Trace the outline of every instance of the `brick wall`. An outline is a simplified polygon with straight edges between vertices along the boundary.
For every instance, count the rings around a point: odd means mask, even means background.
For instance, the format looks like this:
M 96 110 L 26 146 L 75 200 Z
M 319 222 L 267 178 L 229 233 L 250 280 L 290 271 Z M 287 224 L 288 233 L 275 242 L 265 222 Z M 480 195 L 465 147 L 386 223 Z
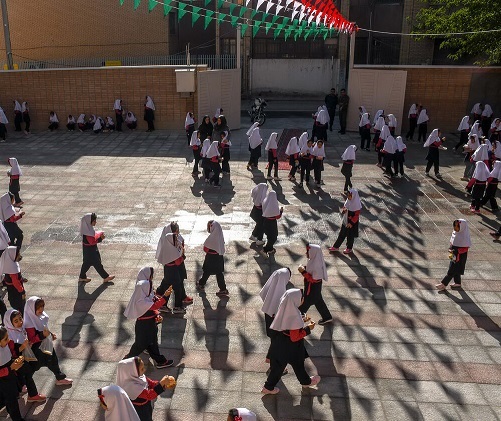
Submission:
M 134 112 L 137 116 L 140 130 L 147 126 L 143 119 L 143 107 L 145 95 L 151 95 L 156 105 L 155 124 L 157 128 L 183 130 L 186 112 L 198 109 L 196 92 L 186 97 L 176 92 L 175 66 L 153 66 L 151 67 L 128 67 L 114 68 L 16 71 L 0 72 L 0 105 L 4 110 L 12 126 L 13 120 L 13 99 L 29 102 L 30 113 L 34 130 L 46 129 L 48 125 L 48 112 L 55 110 L 61 123 L 66 124 L 67 115 L 72 114 L 77 116 L 81 113 L 94 114 L 104 117 L 110 114 L 114 119 L 113 104 L 116 98 L 122 98 L 125 109 Z

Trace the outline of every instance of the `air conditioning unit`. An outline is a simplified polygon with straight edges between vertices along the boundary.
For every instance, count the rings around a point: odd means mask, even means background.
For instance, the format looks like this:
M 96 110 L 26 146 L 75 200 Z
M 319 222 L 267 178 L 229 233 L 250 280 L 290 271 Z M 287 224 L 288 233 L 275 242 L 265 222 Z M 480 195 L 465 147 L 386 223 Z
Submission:
M 175 69 L 176 79 L 176 87 L 178 93 L 188 93 L 195 92 L 195 69 Z

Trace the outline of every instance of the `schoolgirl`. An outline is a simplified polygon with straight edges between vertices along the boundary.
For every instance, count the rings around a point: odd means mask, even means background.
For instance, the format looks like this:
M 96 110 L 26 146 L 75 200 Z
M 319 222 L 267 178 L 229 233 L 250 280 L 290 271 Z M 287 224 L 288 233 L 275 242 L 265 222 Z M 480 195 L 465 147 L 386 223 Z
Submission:
M 283 211 L 283 207 L 279 207 L 279 205 L 276 192 L 272 190 L 268 192 L 267 196 L 263 201 L 262 207 L 263 221 L 263 229 L 268 241 L 262 250 L 269 255 L 276 253 L 276 249 L 273 247 L 278 238 L 278 225 L 277 221 L 281 218 Z
M 393 115 L 395 114 L 389 114 L 388 117 L 388 125 L 390 132 L 391 136 L 395 137 L 395 131 L 397 127 L 397 121 L 395 116 Z
M 106 123 L 104 131 L 111 132 L 113 132 L 115 129 L 115 124 L 111 116 L 107 116 L 106 119 Z
M 249 129 L 246 133 L 249 139 L 249 148 L 250 156 L 249 161 L 247 165 L 247 170 L 251 171 L 253 169 L 258 169 L 258 161 L 261 156 L 261 145 L 263 141 L 261 137 L 260 131 L 257 121 Z
M 468 184 L 464 190 L 471 191 L 472 199 L 470 210 L 472 212 L 478 214 L 480 213 L 480 208 L 481 204 L 486 188 L 487 180 L 490 176 L 490 172 L 485 162 L 481 161 L 477 161 L 475 165 L 475 170 L 471 179 Z
M 492 121 L 493 111 L 490 105 L 489 104 L 485 104 L 480 118 L 481 120 L 481 124 L 482 130 L 485 135 L 488 135 L 489 131 Z
M 381 129 L 381 131 L 379 135 L 379 138 L 375 146 L 375 148 L 378 154 L 378 161 L 376 165 L 381 168 L 383 168 L 383 166 L 385 154 L 383 150 L 384 149 L 384 145 L 389 136 L 391 136 L 389 129 L 387 125 L 383 125 Z
M 313 139 L 314 140 L 316 136 L 317 126 L 316 121 L 319 113 L 323 108 L 323 106 L 318 106 L 317 111 L 313 114 L 312 115 L 313 120 L 312 133 L 311 139 Z
M 166 304 L 166 297 L 169 297 L 172 292 L 172 287 L 170 287 L 164 292 L 162 297 L 155 296 L 152 282 L 154 271 L 153 267 L 144 267 L 138 272 L 137 280 L 133 294 L 124 312 L 125 317 L 130 320 L 135 320 L 135 341 L 125 358 L 135 357 L 139 355 L 146 349 L 150 357 L 155 361 L 157 369 L 169 367 L 173 365 L 173 360 L 168 360 L 165 356 L 161 354 L 158 345 L 158 329 L 157 325 L 162 322 L 162 318 L 159 313 L 159 309 Z
M 262 212 L 262 208 L 263 202 L 267 195 L 268 191 L 268 185 L 265 183 L 261 183 L 252 188 L 251 194 L 253 202 L 253 206 L 252 210 L 250 214 L 251 219 L 255 221 L 255 226 L 249 239 L 254 242 L 256 242 L 256 245 L 263 245 L 266 243 L 263 241 L 264 229 L 264 221 Z
M 325 303 L 322 296 L 322 283 L 328 281 L 327 271 L 322 251 L 319 245 L 311 244 L 306 245 L 306 255 L 308 259 L 306 266 L 299 266 L 298 271 L 303 275 L 304 281 L 304 300 L 299 309 L 302 314 L 306 314 L 309 308 L 314 304 L 321 317 L 317 324 L 324 325 L 332 321 L 332 316 Z
M 13 194 L 15 198 L 15 206 L 20 207 L 25 203 L 21 199 L 19 194 L 20 190 L 20 178 L 22 175 L 22 171 L 16 158 L 8 158 L 8 163 L 11 167 L 7 173 L 10 179 L 9 186 L 9 192 Z
M 320 140 L 327 141 L 327 132 L 329 121 L 329 115 L 327 110 L 323 108 L 318 112 L 318 113 L 316 117 L 315 124 L 315 133 L 317 140 Z M 314 140 L 313 135 L 312 138 Z
M 468 134 L 470 130 L 469 120 L 469 116 L 464 116 L 461 121 L 459 125 L 457 130 L 460 132 L 460 138 L 454 149 L 456 151 L 462 146 L 467 143 L 468 139 Z
M 309 322 L 308 326 L 304 326 L 304 322 L 300 310 L 300 306 L 303 301 L 303 295 L 301 289 L 293 288 L 286 291 L 282 297 L 274 319 L 270 327 L 276 333 L 272 338 L 271 346 L 269 351 L 270 361 L 270 371 L 261 393 L 266 395 L 279 393 L 280 389 L 275 387 L 283 374 L 287 364 L 291 365 L 300 384 L 304 387 L 311 387 L 317 385 L 320 381 L 320 376 L 314 376 L 310 377 L 307 373 L 304 364 L 304 360 L 309 357 L 304 344 L 304 337 L 310 334 L 315 325 L 313 321 Z
M 229 133 L 225 131 L 221 133 L 221 137 L 219 145 L 220 147 L 222 162 L 222 174 L 230 174 L 230 169 L 229 162 L 231 158 L 230 149 L 232 144 L 229 138 Z
M 490 140 L 492 144 L 496 141 L 501 141 L 501 118 L 495 118 L 490 127 Z
M 380 144 L 380 137 L 383 127 L 385 127 L 385 121 L 383 116 L 379 116 L 381 117 L 378 117 L 374 125 L 374 136 L 373 141 L 375 149 L 375 151 L 378 151 L 378 146 L 376 145 Z
M 197 177 L 200 172 L 199 171 L 199 162 L 201 158 L 201 142 L 199 138 L 199 131 L 193 131 L 191 135 L 191 137 L 189 145 L 193 152 L 194 164 L 192 172 L 192 176 Z
M 10 244 L 10 239 L 2 221 L 0 219 L 0 257 Z
M 489 147 L 486 143 L 481 143 L 474 152 L 471 156 L 471 160 L 474 164 L 479 161 L 483 161 L 489 169 L 490 160 L 489 155 Z
M 287 284 L 290 282 L 292 274 L 289 268 L 281 268 L 273 272 L 261 290 L 259 295 L 263 301 L 263 305 L 261 310 L 264 314 L 265 320 L 266 334 L 271 340 L 275 333 L 270 327 L 278 310 L 281 299 L 287 289 Z M 270 350 L 269 348 L 266 358 L 266 362 L 269 363 L 270 359 Z
M 3 285 L 7 286 L 8 299 L 12 308 L 23 314 L 26 300 L 26 292 L 23 285 L 26 281 L 29 281 L 22 276 L 19 262 L 22 258 L 18 250 L 15 246 L 8 246 L 0 258 L 0 275 L 4 273 Z
M 192 135 L 195 130 L 195 120 L 193 114 L 194 113 L 189 112 L 186 114 L 185 121 L 185 129 L 188 141 L 188 145 L 191 141 Z
M 74 131 L 76 126 L 76 122 L 74 117 L 70 114 L 67 119 L 67 124 L 66 126 L 68 131 Z
M 59 126 L 59 121 L 57 115 L 54 111 L 50 111 L 49 118 L 49 124 L 48 129 L 51 131 L 57 130 Z
M 144 105 L 144 120 L 147 122 L 148 126 L 147 132 L 151 132 L 155 130 L 154 123 L 155 115 L 154 117 L 155 106 L 151 97 L 150 96 L 146 96 L 146 101 Z
M 321 177 L 322 172 L 324 169 L 324 165 L 323 163 L 326 156 L 324 146 L 324 141 L 319 139 L 314 145 L 311 150 L 312 162 L 312 166 L 314 173 L 314 177 L 317 189 L 324 183 Z
M 126 392 L 120 387 L 112 383 L 111 385 L 98 389 L 98 397 L 100 401 L 100 405 L 105 411 L 104 415 L 105 421 L 141 421 L 133 405 Z
M 389 135 L 386 140 L 384 144 L 382 150 L 383 155 L 384 153 L 383 163 L 385 170 L 385 174 L 389 175 L 392 179 L 395 175 L 392 170 L 392 166 L 394 163 L 395 155 L 397 151 L 397 143 L 395 139 L 392 135 Z
M 313 139 L 308 139 L 306 143 L 301 147 L 300 152 L 300 179 L 299 188 L 303 188 L 304 179 L 308 184 L 310 180 L 311 164 L 311 153 L 313 146 Z
M 6 141 L 6 135 L 7 131 L 6 124 L 8 124 L 9 123 L 4 111 L 3 110 L 0 106 L 0 142 L 2 142 L 2 143 Z
M 354 145 L 349 145 L 341 156 L 343 163 L 341 170 L 341 174 L 345 177 L 344 192 L 346 195 L 348 192 L 348 188 L 352 188 L 351 178 L 352 176 L 353 166 L 356 159 L 356 155 L 357 147 Z
M 103 267 L 99 250 L 97 244 L 101 242 L 105 239 L 105 234 L 101 231 L 95 231 L 94 227 L 97 221 L 97 215 L 94 213 L 86 213 L 81 219 L 80 228 L 79 232 L 82 237 L 83 261 L 80 272 L 79 281 L 84 282 L 90 282 L 91 278 L 87 278 L 87 271 L 93 266 L 98 273 L 103 278 L 103 282 L 111 282 L 116 276 L 110 276 Z
M 460 179 L 463 181 L 469 181 L 474 170 L 475 162 L 471 159 L 474 152 L 479 148 L 480 144 L 477 135 L 471 135 L 466 145 L 464 145 L 463 150 L 465 153 L 464 157 L 465 167 L 463 177 Z
M 288 177 L 289 181 L 295 181 L 295 174 L 299 166 L 299 154 L 300 150 L 297 137 L 292 137 L 288 144 L 285 152 L 289 159 L 289 163 L 291 167 Z
M 22 117 L 23 121 L 25 124 L 25 128 L 24 133 L 29 135 L 30 131 L 30 127 L 31 119 L 30 117 L 28 104 L 25 100 L 21 105 Z
M 403 140 L 401 136 L 397 136 L 396 141 L 396 150 L 394 156 L 394 170 L 395 176 L 398 176 L 399 172 L 401 177 L 404 177 L 404 164 L 405 160 L 406 146 L 403 142 Z
M 298 140 L 298 144 L 300 151 L 302 147 L 307 144 L 309 137 L 308 139 L 308 134 L 307 132 L 303 132 L 299 138 Z
M 137 119 L 133 112 L 128 111 L 126 117 L 125 122 L 127 126 L 130 130 L 135 130 L 137 127 Z
M 219 141 L 212 141 L 212 142 L 206 154 L 206 157 L 210 165 L 213 176 L 209 179 L 209 183 L 216 188 L 220 188 L 219 180 L 221 172 L 220 160 L 219 145 Z
M 54 347 L 50 354 L 49 347 L 40 349 L 43 341 L 50 337 L 51 341 L 57 339 L 56 335 L 51 332 L 48 327 L 49 317 L 44 311 L 45 301 L 41 298 L 37 296 L 31 296 L 26 302 L 24 312 L 24 326 L 33 351 L 38 361 L 37 366 L 37 370 L 41 367 L 47 367 L 55 376 L 56 380 L 55 384 L 62 386 L 71 385 L 73 380 L 69 378 L 61 371 L 57 355 Z
M 1 218 L 4 222 L 4 226 L 8 234 L 10 239 L 11 245 L 16 246 L 20 251 L 24 237 L 23 232 L 18 225 L 17 222 L 19 220 L 25 215 L 24 211 L 17 212 L 14 208 L 15 198 L 14 194 L 10 193 L 6 193 L 0 197 L 0 206 Z
M 97 117 L 92 128 L 94 133 L 97 134 L 101 132 L 104 129 L 105 125 L 104 121 L 101 117 Z
M 483 136 L 483 132 L 481 127 L 480 125 L 480 121 L 478 120 L 476 120 L 472 126 L 468 135 L 468 136 L 477 135 L 479 139 Z
M 365 113 L 367 113 L 366 107 L 362 106 L 360 106 L 358 107 L 359 113 L 359 117 L 363 117 L 361 116 Z
M 227 421 L 257 421 L 257 417 L 256 414 L 246 408 L 234 408 L 230 409 L 228 414 Z
M 480 205 L 483 206 L 490 200 L 491 211 L 494 212 L 500 211 L 496 200 L 496 194 L 499 180 L 501 177 L 501 161 L 496 160 L 493 165 L 493 168 L 491 172 L 487 181 L 487 186 L 483 197 L 481 201 Z
M 204 177 L 205 183 L 209 183 L 210 179 L 211 168 L 211 164 L 210 159 L 207 158 L 207 153 L 211 145 L 211 141 L 209 138 L 205 138 L 203 142 L 201 152 L 200 152 Z
M 472 108 L 471 113 L 473 116 L 473 120 L 479 120 L 481 116 L 483 109 L 483 105 L 480 103 L 475 103 Z
M 347 198 L 341 210 L 342 218 L 342 223 L 340 232 L 336 241 L 329 249 L 330 252 L 337 252 L 345 239 L 347 239 L 346 249 L 342 252 L 345 254 L 350 254 L 353 250 L 354 239 L 358 236 L 358 232 L 359 218 L 362 206 L 358 191 L 357 189 L 351 188 L 348 192 Z
M 281 180 L 278 176 L 278 155 L 277 153 L 278 147 L 276 139 L 277 139 L 277 133 L 273 132 L 270 136 L 265 147 L 266 152 L 267 150 L 268 163 L 267 180 L 274 180 L 279 181 Z M 271 172 L 273 168 L 274 173 L 274 177 L 271 177 Z
M 176 382 L 173 376 L 165 376 L 159 381 L 153 380 L 145 376 L 146 369 L 144 363 L 140 357 L 134 357 L 125 359 L 119 362 L 117 367 L 116 382 L 117 386 L 121 387 L 126 393 L 134 406 L 140 421 L 153 421 L 152 415 L 153 411 L 152 401 L 155 399 L 168 388 L 171 389 L 175 387 Z
M 24 359 L 20 357 L 13 360 L 9 345 L 9 337 L 7 329 L 1 325 L 0 330 L 0 402 L 5 406 L 10 417 L 14 421 L 24 421 L 21 415 L 18 402 L 18 392 L 16 371 L 22 367 L 24 363 Z
M 223 109 L 221 108 L 217 108 L 214 115 L 212 119 L 213 124 L 216 124 L 219 117 L 223 113 Z
M 22 108 L 20 104 L 17 100 L 13 100 L 14 106 L 14 112 L 15 116 L 14 119 L 15 131 L 22 131 L 21 125 L 22 119 Z
M 406 135 L 406 140 L 410 140 L 413 141 L 414 132 L 417 126 L 418 109 L 419 105 L 420 104 L 412 104 L 410 108 L 408 113 L 409 125 L 409 129 Z
M 114 109 L 116 120 L 116 130 L 120 132 L 122 131 L 122 125 L 124 121 L 123 116 L 122 100 L 120 99 L 116 99 L 114 103 L 113 109 Z
M 9 335 L 9 346 L 11 353 L 13 359 L 22 356 L 25 351 L 31 351 L 31 349 L 26 330 L 23 325 L 23 318 L 21 312 L 14 309 L 9 309 L 4 316 L 3 323 L 7 330 Z M 38 393 L 37 387 L 33 379 L 33 375 L 37 364 L 33 361 L 31 364 L 26 358 L 23 365 L 17 372 L 19 387 L 21 390 L 25 385 L 28 393 L 27 402 L 31 402 L 42 403 L 46 401 L 46 396 Z
M 421 140 L 425 141 L 427 134 L 427 132 L 429 117 L 427 113 L 427 110 L 421 106 L 420 105 L 420 110 L 419 115 L 417 120 L 418 130 L 418 142 L 422 141 Z
M 435 177 L 441 177 L 441 174 L 439 172 L 439 149 L 442 145 L 445 138 L 440 138 L 441 134 L 440 130 L 437 128 L 432 131 L 432 132 L 422 147 L 428 148 L 428 152 L 426 158 L 428 162 L 426 166 L 425 173 L 429 177 L 429 172 L 432 166 L 434 167 Z
M 450 262 L 448 272 L 442 280 L 436 287 L 439 291 L 444 291 L 453 278 L 455 283 L 451 285 L 451 289 L 461 289 L 461 277 L 464 273 L 467 259 L 468 251 L 471 246 L 471 241 L 468 222 L 464 219 L 458 219 L 453 222 L 453 231 L 450 239 L 449 254 Z
M 212 141 L 221 141 L 221 135 L 223 132 L 227 132 L 227 135 L 226 135 L 229 140 L 231 139 L 231 133 L 225 117 L 223 114 L 219 115 L 213 128 L 212 137 Z
M 222 229 L 220 224 L 217 221 L 211 220 L 207 223 L 207 230 L 209 234 L 204 244 L 205 259 L 203 265 L 203 273 L 201 278 L 196 283 L 196 288 L 200 291 L 204 291 L 208 279 L 210 275 L 215 275 L 219 289 L 219 291 L 215 294 L 219 297 L 228 297 L 229 295 L 225 281 L 224 274 L 224 263 L 225 243 Z
M 86 122 L 85 121 L 86 115 L 84 114 L 80 114 L 77 120 L 77 123 L 79 131 L 82 132 L 86 130 L 87 128 Z
M 363 150 L 369 151 L 370 149 L 370 140 L 371 142 L 370 131 L 371 125 L 370 121 L 370 117 L 369 113 L 364 113 L 361 117 L 359 124 L 359 131 L 361 138 L 360 148 Z
M 200 139 L 212 138 L 213 128 L 209 115 L 205 115 L 201 123 L 198 128 L 198 132 L 200 133 Z

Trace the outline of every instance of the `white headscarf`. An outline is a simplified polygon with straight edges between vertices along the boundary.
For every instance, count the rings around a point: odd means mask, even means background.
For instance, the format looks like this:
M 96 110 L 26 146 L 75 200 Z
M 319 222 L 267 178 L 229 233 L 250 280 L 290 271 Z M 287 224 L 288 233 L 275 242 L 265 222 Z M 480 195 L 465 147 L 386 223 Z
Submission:
M 260 130 L 259 127 L 255 127 L 257 128 L 254 128 L 249 137 L 249 144 L 251 149 L 254 149 L 262 144 L 263 141 L 260 134 Z
M 68 124 L 72 123 L 76 123 L 75 119 L 72 115 L 71 117 L 69 116 L 68 115 L 67 122 Z
M 49 122 L 54 123 L 59 123 L 59 121 L 56 112 L 55 114 L 55 111 L 53 115 L 49 115 Z
M 482 116 L 489 118 L 490 117 L 493 115 L 493 111 L 490 105 L 489 104 L 485 104 L 484 107 L 484 109 L 481 115 Z
M 417 122 L 417 124 L 421 124 L 426 122 L 429 121 L 429 118 L 427 114 L 427 111 L 424 107 L 419 114 Z
M 4 226 L 3 221 L 0 220 L 0 250 L 4 250 L 8 247 L 10 243 L 10 239 L 6 230 Z
M 201 144 L 201 142 L 199 138 L 198 137 L 198 132 L 196 129 L 192 134 L 192 135 L 190 139 L 190 146 L 200 146 Z
M 346 199 L 345 204 L 344 202 L 344 207 L 350 211 L 353 212 L 361 210 L 362 206 L 358 190 L 354 188 L 350 188 L 349 191 L 352 195 L 352 199 Z
M 17 111 L 22 112 L 22 109 L 20 103 L 16 100 L 14 100 L 14 111 Z
M 464 116 L 461 121 L 459 125 L 457 130 L 460 131 L 464 130 L 468 130 L 470 129 L 469 122 L 469 116 Z
M 101 118 L 99 117 L 98 117 L 95 122 L 93 128 L 94 131 L 99 130 L 103 129 L 102 128 Z
M 267 183 L 260 183 L 254 187 L 251 192 L 251 194 L 254 206 L 262 206 L 264 199 L 265 199 L 268 192 L 268 187 Z
M 217 156 L 218 157 L 220 156 L 219 149 L 219 142 L 217 141 L 213 141 L 210 146 L 208 150 L 207 149 L 206 157 L 209 158 L 209 159 Z
M 482 111 L 480 107 L 480 103 L 476 103 L 472 108 L 471 113 L 472 114 L 480 115 Z
M 261 309 L 264 313 L 272 317 L 277 313 L 281 298 L 285 292 L 287 284 L 291 278 L 291 271 L 287 268 L 283 268 L 274 271 L 269 278 L 263 287 L 260 292 L 260 296 L 263 301 L 263 305 Z
M 322 251 L 319 245 L 313 244 L 308 244 L 309 252 L 309 258 L 305 268 L 307 272 L 311 274 L 312 278 L 317 280 L 321 279 L 327 282 L 328 278 L 327 271 Z
M 24 114 L 24 112 L 29 112 L 29 109 L 26 101 L 23 101 L 21 106 L 21 110 Z
M 367 111 L 365 107 L 363 106 L 358 107 L 362 110 L 360 111 L 359 109 L 359 112 L 360 116 L 361 116 L 366 113 L 367 113 Z
M 280 215 L 280 210 L 276 192 L 272 190 L 268 192 L 268 193 L 262 204 L 262 213 L 263 217 L 270 218 Z
M 490 128 L 491 129 L 496 129 L 496 131 L 497 131 L 501 130 L 501 120 L 499 118 L 495 118 L 492 122 Z
M 106 119 L 107 125 L 111 126 L 114 125 L 114 122 L 111 116 L 107 116 Z
M 239 417 L 243 420 L 241 421 L 255 421 L 258 419 L 257 418 L 256 414 L 246 408 L 236 408 L 238 412 Z
M 311 148 L 308 144 L 308 142 L 307 142 L 303 144 L 300 149 L 300 154 L 307 154 L 311 153 L 312 146 Z
M 401 152 L 405 150 L 403 149 L 406 149 L 406 146 L 404 142 L 403 144 L 403 140 L 401 136 L 397 136 L 396 140 L 397 146 L 397 150 Z
M 185 127 L 186 127 L 190 125 L 195 124 L 195 120 L 194 119 L 190 114 L 190 112 L 189 111 L 186 115 L 185 122 Z
M 295 330 L 300 329 L 304 327 L 304 322 L 301 313 L 298 308 L 300 306 L 302 298 L 302 294 L 301 289 L 293 288 L 286 291 L 281 298 L 279 306 L 274 319 L 270 327 L 272 329 L 276 331 Z
M 43 311 L 41 316 L 36 315 L 35 309 L 35 305 L 38 300 L 41 300 L 41 298 L 37 296 L 32 296 L 26 301 L 24 309 L 24 328 L 34 328 L 38 331 L 42 331 L 48 327 L 49 320 L 49 316 Z
M 482 161 L 477 161 L 475 165 L 475 169 L 472 177 L 480 182 L 486 182 L 490 175 L 490 172 L 486 164 Z
M 211 145 L 211 139 L 209 138 L 205 138 L 202 145 L 201 155 L 202 157 L 206 157 L 208 151 Z
M 384 126 L 385 126 L 385 122 L 383 117 L 381 116 L 374 121 L 376 121 L 374 126 L 374 130 L 376 130 L 381 131 Z
M 384 124 L 381 130 L 381 134 L 380 132 L 379 138 L 383 140 L 384 141 L 386 141 L 391 134 L 388 126 Z
M 450 245 L 462 248 L 463 247 L 471 247 L 471 241 L 468 222 L 464 219 L 457 219 L 460 225 L 460 229 L 457 233 L 453 228 L 452 234 L 450 240 Z
M 149 279 L 147 280 L 144 279 L 136 282 L 135 288 L 130 300 L 123 314 L 130 320 L 135 320 L 142 316 L 151 308 L 154 303 L 153 296 L 154 298 L 154 294 L 152 290 L 152 283 Z
M 79 233 L 82 235 L 95 237 L 95 230 L 93 226 L 91 224 L 91 219 L 92 213 L 86 213 L 81 219 L 80 228 Z
M 80 114 L 77 120 L 77 123 L 80 124 L 85 124 L 85 114 Z
M 4 347 L 1 347 L 0 345 L 0 365 L 5 365 L 11 361 L 12 359 L 12 355 L 9 347 L 8 344 Z
M 145 374 L 139 376 L 138 368 L 135 359 L 139 357 L 134 357 L 120 360 L 117 367 L 116 384 L 122 388 L 127 394 L 130 400 L 135 400 L 143 391 L 148 389 L 148 384 Z
M 248 130 L 247 130 L 246 134 L 249 138 L 250 136 L 254 130 L 256 128 L 260 125 L 258 124 L 260 123 L 256 122 L 255 123 L 254 122 Z
M 222 110 L 221 108 L 217 108 L 214 116 L 216 119 L 220 117 L 221 114 L 222 116 Z
M 469 139 L 467 145 L 470 150 L 475 151 L 480 145 L 478 137 L 478 135 L 474 134 L 473 135 L 469 135 Z M 470 136 L 474 138 L 474 142 L 471 142 Z
M 276 149 L 278 149 L 277 140 L 276 142 L 277 137 L 277 133 L 276 132 L 272 132 L 270 136 L 265 147 L 265 150 Z
M 480 122 L 479 121 L 475 121 L 471 128 L 469 135 L 469 136 L 474 135 L 481 136 L 482 132 L 481 134 Z
M 204 243 L 204 247 L 216 251 L 220 255 L 224 255 L 225 251 L 225 246 L 224 237 L 221 225 L 217 221 L 213 221 L 210 227 L 210 233 L 205 242 Z
M 129 111 L 126 116 L 125 122 L 128 123 L 132 122 L 136 122 L 137 120 L 137 119 L 134 114 L 134 113 Z
M 325 153 L 325 149 L 324 147 L 325 145 L 323 141 L 321 147 L 318 146 L 318 140 L 313 146 L 311 153 L 312 155 L 316 157 L 320 157 L 324 158 L 326 157 Z
M 7 220 L 14 215 L 15 215 L 15 210 L 13 206 L 12 205 L 10 195 L 6 193 L 0 197 L 0 213 L 1 211 L 0 219 L 5 222 Z
M 366 112 L 362 114 L 359 124 L 359 127 L 363 127 L 370 123 L 369 114 Z
M 394 137 L 390 135 L 389 135 L 385 142 L 383 146 L 383 150 L 390 154 L 394 154 L 397 150 L 397 143 Z
M 3 323 L 8 331 L 9 337 L 14 343 L 19 344 L 23 344 L 27 337 L 27 333 L 23 325 L 21 328 L 15 328 L 12 323 L 11 319 L 12 313 L 17 312 L 21 314 L 18 310 L 10 308 L 5 314 L 3 318 Z
M 156 254 L 156 258 L 159 263 L 165 265 L 170 263 L 178 259 L 182 256 L 182 244 L 177 235 L 172 233 L 168 233 L 161 236 L 157 246 Z
M 396 128 L 397 126 L 397 122 L 396 118 L 393 114 L 389 114 L 388 116 L 389 122 L 388 121 L 388 126 Z
M 439 131 L 437 128 L 433 129 L 433 130 L 424 144 L 423 147 L 428 147 L 432 144 L 440 140 L 439 133 L 438 135 Z
M 501 161 L 495 161 L 493 164 L 493 168 L 491 172 L 490 173 L 489 178 L 494 178 L 499 180 L 501 177 Z
M 303 148 L 303 145 L 307 144 L 308 138 L 308 134 L 307 132 L 303 132 L 300 137 L 298 141 L 298 145 L 301 151 L 302 146 Z
M 289 142 L 288 144 L 285 152 L 287 156 L 291 156 L 295 154 L 298 154 L 300 150 L 297 137 L 292 137 Z
M 376 113 L 374 117 L 374 123 L 375 125 L 377 121 L 383 114 L 384 116 L 384 110 L 380 109 L 376 112 Z M 383 120 L 384 122 L 384 117 Z
M 416 115 L 417 113 L 417 108 L 416 104 L 412 104 L 409 110 L 408 114 L 408 118 L 410 118 L 412 114 Z
M 356 145 L 351 145 L 349 146 L 348 146 L 342 155 L 341 158 L 343 161 L 354 161 L 356 158 L 356 153 L 357 149 L 358 149 Z
M 488 145 L 484 144 L 482 144 L 477 147 L 471 158 L 475 161 L 485 161 L 489 159 L 488 153 L 489 149 Z
M 4 251 L 0 259 L 0 274 L 17 274 L 21 272 L 19 264 L 16 260 L 17 250 L 17 246 L 8 246 Z
M 104 397 L 103 399 L 107 407 L 104 416 L 106 421 L 141 421 L 130 399 L 125 391 L 120 387 L 114 384 L 102 388 L 101 392 Z
M 316 118 L 316 123 L 317 121 L 320 125 L 324 125 L 328 123 L 329 121 L 329 116 L 327 111 L 323 109 L 321 109 L 318 113 L 318 114 Z
M 153 101 L 151 97 L 149 96 L 146 97 L 146 102 L 145 106 L 150 109 L 155 110 L 155 106 Z
M 0 106 L 0 123 L 3 124 L 8 124 L 9 122 L 2 108 Z
M 121 99 L 116 99 L 114 103 L 114 105 L 113 109 L 116 110 L 122 110 L 121 101 Z
M 8 161 L 11 167 L 10 172 L 11 175 L 16 175 L 23 176 L 22 171 L 19 165 L 17 158 L 9 158 Z

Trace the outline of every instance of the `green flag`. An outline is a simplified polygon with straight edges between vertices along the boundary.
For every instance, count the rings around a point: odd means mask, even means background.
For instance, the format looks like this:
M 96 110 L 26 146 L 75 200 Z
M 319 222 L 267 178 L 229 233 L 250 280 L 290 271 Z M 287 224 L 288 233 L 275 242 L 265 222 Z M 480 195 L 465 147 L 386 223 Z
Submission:
M 229 14 L 233 16 L 234 9 L 238 6 L 234 3 L 231 3 L 229 7 Z
M 148 11 L 151 12 L 158 3 L 154 0 L 149 0 L 148 5 Z
M 284 17 L 282 21 L 283 28 L 284 27 L 288 24 L 288 23 L 290 20 L 290 18 L 286 17 Z
M 271 22 L 265 22 L 265 33 L 268 34 L 270 27 L 271 29 L 272 24 Z
M 281 27 L 280 25 L 278 28 L 274 30 L 274 39 L 276 39 L 279 35 L 283 28 L 283 26 Z
M 172 9 L 172 6 L 170 5 L 172 0 L 163 0 L 163 11 L 164 17 L 168 15 Z
M 187 5 L 188 4 L 184 3 L 178 2 L 178 20 L 179 22 L 182 18 L 187 12 L 185 9 Z
M 118 0 L 120 1 L 120 5 L 123 6 L 124 2 L 124 0 Z
M 240 9 L 239 13 L 239 17 L 241 17 L 245 14 L 248 9 L 246 7 L 242 6 Z
M 274 15 L 272 18 L 271 23 L 274 24 L 275 24 L 275 23 L 279 18 L 279 16 L 278 15 Z
M 244 36 L 249 25 L 247 24 L 242 24 L 241 27 L 241 34 L 242 38 Z
M 140 3 L 140 0 L 134 0 L 134 10 L 135 10 L 139 7 Z
M 254 10 L 252 10 L 251 17 L 251 19 L 255 19 L 253 18 L 255 17 L 257 13 L 259 13 L 258 11 Z
M 227 14 L 222 13 L 218 13 L 218 17 L 217 18 L 219 22 L 223 22 L 225 19 L 227 15 Z
M 211 0 L 205 0 L 204 5 L 207 6 L 210 4 Z
M 253 31 L 252 30 L 253 36 L 254 38 L 259 30 L 259 23 L 261 22 L 254 22 Z
M 192 6 L 192 27 L 195 23 L 200 17 L 201 16 L 199 12 L 200 12 L 201 8 L 200 7 Z
M 218 0 L 217 8 L 219 9 L 223 6 L 224 2 L 224 0 Z
M 209 24 L 212 20 L 212 16 L 213 16 L 215 12 L 210 10 L 207 10 L 205 16 L 204 26 L 204 30 L 207 29 L 207 28 Z
M 240 16 L 231 16 L 231 24 L 234 28 L 235 27 L 238 21 L 239 17 Z

